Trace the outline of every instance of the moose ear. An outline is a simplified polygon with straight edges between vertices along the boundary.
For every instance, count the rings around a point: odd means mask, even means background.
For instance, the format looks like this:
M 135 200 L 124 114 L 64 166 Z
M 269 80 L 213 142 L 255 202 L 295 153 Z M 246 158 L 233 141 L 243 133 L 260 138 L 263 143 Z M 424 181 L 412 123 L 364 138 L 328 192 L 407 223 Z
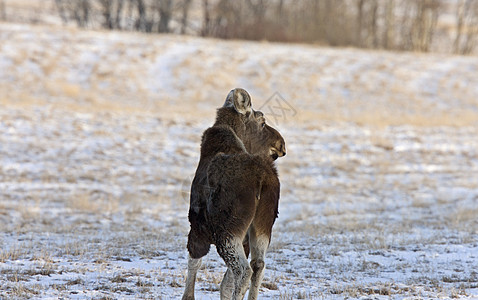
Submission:
M 260 123 L 264 123 L 265 121 L 265 119 L 264 114 L 260 111 L 254 111 L 254 116 L 257 120 Z
M 226 98 L 225 102 L 223 106 L 224 107 L 234 107 L 234 108 L 237 112 L 245 115 L 246 114 L 251 111 L 251 99 L 249 94 L 245 90 L 240 88 L 236 88 L 236 89 L 230 91 Z

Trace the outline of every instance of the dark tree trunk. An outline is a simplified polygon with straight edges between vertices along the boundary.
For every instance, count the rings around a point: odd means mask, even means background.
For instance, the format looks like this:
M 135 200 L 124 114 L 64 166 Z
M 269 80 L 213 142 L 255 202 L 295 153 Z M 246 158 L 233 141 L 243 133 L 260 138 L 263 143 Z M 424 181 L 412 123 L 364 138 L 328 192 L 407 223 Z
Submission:
M 180 33 L 185 35 L 186 31 L 188 19 L 188 16 L 191 3 L 192 0 L 184 0 L 182 8 L 182 12 L 181 27 Z
M 208 0 L 203 0 L 203 22 L 201 32 L 201 36 L 209 36 L 210 34 L 210 19 L 209 4 Z
M 161 33 L 168 33 L 169 31 L 169 23 L 172 16 L 172 0 L 161 0 L 159 4 L 159 24 L 158 31 Z

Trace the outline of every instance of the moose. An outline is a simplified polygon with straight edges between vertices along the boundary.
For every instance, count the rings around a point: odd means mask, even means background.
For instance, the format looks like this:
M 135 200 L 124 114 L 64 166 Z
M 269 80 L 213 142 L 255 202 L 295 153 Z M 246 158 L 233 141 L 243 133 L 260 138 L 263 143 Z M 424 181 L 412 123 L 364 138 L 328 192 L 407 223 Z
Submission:
M 191 186 L 190 205 L 188 217 L 191 227 L 188 236 L 187 248 L 189 253 L 188 270 L 183 300 L 194 299 L 194 289 L 197 272 L 201 265 L 201 258 L 208 253 L 211 243 L 215 245 L 218 253 L 228 268 L 220 285 L 220 299 L 243 299 L 250 281 L 250 286 L 248 300 L 257 299 L 265 267 L 264 257 L 270 243 L 272 228 L 278 213 L 278 206 L 280 190 L 280 183 L 274 161 L 278 158 L 286 155 L 285 141 L 278 131 L 266 124 L 264 114 L 253 110 L 250 95 L 244 89 L 236 88 L 227 95 L 224 105 L 218 109 L 214 125 L 206 130 L 202 135 L 199 163 Z M 250 265 L 248 261 L 249 251 L 251 255 Z

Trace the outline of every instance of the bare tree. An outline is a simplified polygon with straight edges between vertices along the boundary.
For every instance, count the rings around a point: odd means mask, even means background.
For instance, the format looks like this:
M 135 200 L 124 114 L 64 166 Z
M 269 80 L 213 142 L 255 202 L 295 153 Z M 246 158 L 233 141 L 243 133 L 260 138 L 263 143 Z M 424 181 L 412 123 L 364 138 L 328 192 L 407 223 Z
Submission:
M 372 44 L 373 48 L 378 48 L 379 44 L 378 33 L 378 12 L 379 6 L 377 0 L 371 0 L 371 18 L 370 29 L 372 40 Z
M 436 0 L 424 0 L 416 2 L 416 13 L 411 32 L 410 33 L 412 37 L 413 50 L 424 51 L 428 51 L 431 44 L 432 38 L 436 28 L 438 16 L 438 10 L 440 7 L 440 2 Z
M 144 2 L 144 0 L 136 0 L 137 2 L 137 6 L 138 18 L 136 21 L 136 27 L 135 25 L 136 30 L 147 32 L 147 23 L 146 10 L 146 6 Z
M 240 32 L 244 32 L 239 29 L 245 24 L 241 21 L 234 23 L 234 18 L 237 21 L 241 18 L 240 13 L 234 6 L 234 2 L 230 0 L 220 0 L 213 6 L 207 1 L 203 2 L 207 5 L 207 11 L 204 12 L 207 14 L 208 22 L 207 27 L 207 34 L 220 38 L 241 38 Z
M 4 1 L 5 0 L 0 0 L 0 20 L 6 20 L 6 7 Z
M 121 14 L 126 0 L 99 0 L 100 5 L 102 10 L 103 20 L 103 27 L 109 29 L 122 29 L 121 20 Z
M 71 17 L 79 27 L 87 27 L 90 21 L 91 4 L 89 0 L 79 0 L 75 1 L 63 0 L 55 0 L 55 3 L 61 19 L 62 19 L 63 24 L 67 24 Z
M 180 33 L 185 35 L 187 26 L 188 20 L 188 16 L 192 0 L 184 0 L 182 4 L 182 9 L 181 26 Z
M 116 12 L 115 17 L 115 28 L 120 29 L 122 28 L 121 16 L 123 9 L 125 5 L 125 0 L 117 0 Z
M 266 30 L 266 20 L 265 16 L 268 8 L 268 0 L 245 0 L 246 3 L 251 13 L 249 14 L 250 18 L 249 19 L 252 24 L 250 25 L 254 26 L 255 30 L 249 33 L 254 33 L 252 36 L 253 39 L 261 39 L 265 38 Z
M 173 9 L 172 0 L 159 0 L 159 23 L 158 32 L 162 33 L 166 33 L 170 32 L 169 25 L 169 23 L 172 17 Z
M 462 0 L 457 3 L 456 10 L 456 16 L 455 14 L 457 24 L 456 25 L 456 35 L 454 43 L 454 52 L 456 53 L 460 53 L 461 38 L 462 38 L 464 23 L 464 18 L 466 11 L 466 6 L 469 6 L 470 1 L 466 0 Z
M 478 2 L 471 0 L 460 0 L 457 5 L 456 16 L 457 25 L 456 26 L 456 35 L 455 37 L 453 51 L 458 54 L 468 54 L 472 52 L 475 47 L 478 33 Z
M 248 6 L 251 10 L 256 20 L 256 21 L 260 21 L 264 18 L 268 4 L 268 0 L 246 0 L 246 2 Z
M 210 23 L 211 19 L 210 14 L 210 7 L 209 0 L 203 0 L 202 3 L 203 18 L 201 31 L 200 32 L 201 36 L 209 36 L 211 31 L 210 29 L 211 25 Z
M 468 15 L 468 21 L 467 23 L 469 24 L 467 32 L 467 37 L 463 53 L 468 54 L 472 52 L 475 48 L 477 44 L 478 40 L 478 2 L 473 0 L 473 4 Z
M 64 25 L 68 23 L 68 19 L 67 8 L 65 1 L 59 0 L 55 0 L 55 3 L 61 19 Z
M 397 46 L 399 50 L 418 51 L 422 51 L 426 52 L 430 50 L 434 34 L 436 33 L 437 25 L 437 21 L 441 10 L 442 4 L 440 0 L 424 0 L 420 1 L 408 0 L 406 1 L 402 1 L 400 6 L 402 11 L 399 18 L 396 23 L 400 25 L 398 28 L 400 28 L 399 34 L 400 38 L 397 41 Z
M 100 3 L 102 6 L 104 21 L 104 27 L 108 28 L 109 29 L 113 29 L 114 27 L 114 23 L 113 18 L 111 12 L 112 2 L 114 1 L 110 0 L 100 0 Z
M 388 49 L 393 49 L 395 43 L 394 38 L 395 40 L 394 32 L 395 32 L 394 28 L 396 25 L 395 15 L 394 10 L 394 0 L 389 0 L 386 4 L 385 13 L 385 18 L 384 27 L 385 25 L 383 36 L 383 48 Z
M 350 46 L 418 51 L 429 51 L 437 28 L 437 21 L 440 14 L 443 0 L 304 0 L 300 1 L 288 0 L 195 0 L 201 3 L 202 21 L 197 33 L 203 36 L 213 36 L 218 38 L 263 39 L 275 41 L 306 42 L 317 42 L 335 46 Z M 85 27 L 167 33 L 173 30 L 185 35 L 189 25 L 189 14 L 194 0 L 54 0 L 63 23 L 74 21 L 80 27 Z M 478 0 L 458 0 L 457 21 L 457 31 L 453 46 L 455 53 L 469 53 L 475 47 L 478 28 Z
M 356 24 L 357 22 L 356 29 L 356 34 L 355 32 L 356 42 L 355 40 L 356 45 L 363 45 L 362 38 L 362 33 L 363 29 L 362 28 L 363 24 L 364 12 L 364 8 L 365 0 L 358 0 L 357 3 L 357 19 Z

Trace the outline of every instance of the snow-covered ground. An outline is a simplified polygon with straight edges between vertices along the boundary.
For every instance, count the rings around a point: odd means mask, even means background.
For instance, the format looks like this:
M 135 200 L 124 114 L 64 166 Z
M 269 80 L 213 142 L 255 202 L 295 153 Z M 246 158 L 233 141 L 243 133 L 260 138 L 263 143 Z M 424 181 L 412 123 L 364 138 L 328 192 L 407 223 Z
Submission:
M 331 298 L 402 299 L 478 297 L 478 148 L 478 59 L 471 57 L 395 53 L 232 41 L 228 42 L 187 37 L 138 35 L 125 33 L 91 32 L 0 23 L 0 298 L 104 298 L 179 299 L 182 293 L 187 265 L 186 239 L 189 225 L 187 219 L 189 185 L 198 160 L 200 135 L 214 120 L 214 109 L 221 105 L 229 89 L 240 85 L 251 92 L 255 108 L 261 107 L 287 140 L 287 156 L 277 161 L 282 183 L 280 210 L 266 262 L 265 280 L 260 295 L 262 299 L 327 299 Z M 213 246 L 198 274 L 197 299 L 218 299 L 218 287 L 225 269 Z

